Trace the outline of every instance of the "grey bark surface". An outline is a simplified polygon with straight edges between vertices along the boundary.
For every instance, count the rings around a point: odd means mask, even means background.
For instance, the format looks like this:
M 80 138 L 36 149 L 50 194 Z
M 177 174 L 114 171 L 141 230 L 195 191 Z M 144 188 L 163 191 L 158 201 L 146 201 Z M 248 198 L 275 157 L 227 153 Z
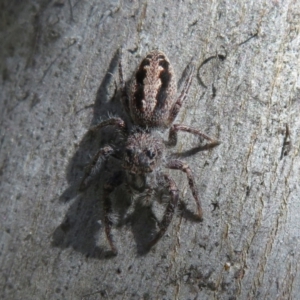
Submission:
M 0 164 L 1 206 L 0 273 L 1 299 L 300 299 L 300 226 L 299 147 L 300 119 L 299 97 L 300 1 L 100 1 L 22 1 L 10 0 L 1 3 L 1 97 L 0 105 L 1 121 Z M 165 206 L 155 202 L 152 207 L 137 204 L 132 210 L 131 222 L 121 222 L 112 230 L 120 254 L 114 258 L 107 255 L 109 248 L 104 231 L 102 217 L 101 186 L 113 165 L 102 166 L 88 189 L 80 194 L 78 187 L 86 165 L 96 150 L 114 140 L 114 131 L 105 130 L 92 137 L 88 132 L 89 127 L 109 116 L 124 113 L 118 99 L 118 63 L 120 46 L 124 49 L 122 60 L 125 78 L 129 80 L 142 57 L 151 49 L 160 49 L 169 56 L 179 81 L 187 65 L 193 60 L 197 69 L 188 98 L 176 122 L 194 126 L 223 143 L 216 148 L 185 158 L 194 172 L 204 211 L 204 222 L 195 222 L 187 212 L 196 210 L 185 176 L 176 171 L 170 171 L 180 189 L 180 196 L 188 208 L 178 210 L 166 234 L 150 252 L 144 255 L 139 253 L 139 247 L 156 228 L 155 218 L 160 219 Z M 126 193 L 119 191 L 114 196 L 114 209 L 119 220 L 123 220 L 129 205 Z M 198 145 L 198 141 L 189 134 L 180 134 L 177 152 L 183 152 Z

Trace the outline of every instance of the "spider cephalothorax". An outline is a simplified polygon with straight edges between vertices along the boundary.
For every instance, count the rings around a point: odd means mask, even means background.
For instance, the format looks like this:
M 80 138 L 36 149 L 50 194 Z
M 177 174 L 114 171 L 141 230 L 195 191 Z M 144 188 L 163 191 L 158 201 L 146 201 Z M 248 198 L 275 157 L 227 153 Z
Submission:
M 158 138 L 153 136 L 150 132 L 141 131 L 141 132 L 132 133 L 128 138 L 126 144 L 123 159 L 122 167 L 130 173 L 137 174 L 143 174 L 148 173 L 154 171 L 161 162 L 162 157 L 165 147 L 162 140 Z
M 91 129 L 93 131 L 109 125 L 116 126 L 125 136 L 124 143 L 117 149 L 108 145 L 100 149 L 92 160 L 82 181 L 81 187 L 85 187 L 87 177 L 89 177 L 97 161 L 106 159 L 111 155 L 118 157 L 119 152 L 123 152 L 120 158 L 122 170 L 127 176 L 119 176 L 120 172 L 113 174 L 104 185 L 103 198 L 105 231 L 113 253 L 117 253 L 111 232 L 112 222 L 110 216 L 112 209 L 109 195 L 116 187 L 124 183 L 137 192 L 145 192 L 149 194 L 156 189 L 167 188 L 169 199 L 164 216 L 159 225 L 160 229 L 145 248 L 149 249 L 163 236 L 169 225 L 178 202 L 179 191 L 174 180 L 167 174 L 163 172 L 163 168 L 182 170 L 186 174 L 197 208 L 197 214 L 200 221 L 202 217 L 202 209 L 198 193 L 191 170 L 185 162 L 166 155 L 166 148 L 175 146 L 177 142 L 177 135 L 178 131 L 191 133 L 209 141 L 204 149 L 209 149 L 217 146 L 219 142 L 202 133 L 197 129 L 181 124 L 172 124 L 185 100 L 191 83 L 194 68 L 192 64 L 180 96 L 176 98 L 177 91 L 175 75 L 169 60 L 163 52 L 154 50 L 145 57 L 136 71 L 128 88 L 123 79 L 121 62 L 119 66 L 119 72 L 122 91 L 121 99 L 125 109 L 129 115 L 133 126 L 129 126 L 120 118 L 114 117 L 102 122 Z M 170 127 L 168 140 L 164 141 L 159 132 Z

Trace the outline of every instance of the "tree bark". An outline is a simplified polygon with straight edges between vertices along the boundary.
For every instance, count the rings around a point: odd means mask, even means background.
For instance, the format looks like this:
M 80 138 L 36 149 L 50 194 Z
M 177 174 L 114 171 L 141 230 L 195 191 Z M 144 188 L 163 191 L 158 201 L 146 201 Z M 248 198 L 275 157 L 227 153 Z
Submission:
M 0 154 L 1 198 L 1 299 L 298 299 L 300 292 L 300 230 L 299 144 L 300 120 L 299 97 L 300 1 L 294 1 L 125 1 L 77 1 L 73 0 L 27 1 L 6 0 L 1 3 L 1 150 Z M 196 71 L 187 100 L 175 122 L 192 126 L 221 141 L 221 146 L 185 158 L 194 173 L 203 208 L 203 223 L 196 222 L 193 217 L 196 207 L 185 176 L 174 170 L 169 172 L 178 184 L 182 203 L 166 233 L 149 253 L 143 254 L 138 250 L 156 229 L 157 219 L 161 220 L 165 205 L 155 201 L 151 207 L 138 202 L 130 211 L 128 195 L 120 190 L 113 195 L 114 209 L 117 219 L 113 234 L 119 253 L 114 257 L 109 255 L 109 246 L 104 233 L 101 198 L 103 182 L 115 165 L 112 161 L 102 165 L 88 189 L 82 192 L 78 190 L 85 167 L 99 148 L 115 140 L 114 131 L 105 130 L 93 135 L 88 132 L 88 128 L 111 115 L 121 116 L 125 112 L 119 101 L 118 68 L 121 47 L 123 71 L 127 82 L 142 59 L 151 49 L 159 49 L 167 54 L 175 70 L 180 87 L 187 67 L 194 60 Z M 176 151 L 183 153 L 199 144 L 189 133 L 180 133 Z

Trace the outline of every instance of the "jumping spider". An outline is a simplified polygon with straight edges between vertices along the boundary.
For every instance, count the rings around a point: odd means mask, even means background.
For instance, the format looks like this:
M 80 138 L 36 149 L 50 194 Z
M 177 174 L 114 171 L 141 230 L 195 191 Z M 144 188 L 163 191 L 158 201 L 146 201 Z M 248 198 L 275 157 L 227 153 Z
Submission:
M 125 136 L 123 144 L 119 147 L 105 146 L 99 150 L 88 167 L 81 184 L 81 190 L 87 186 L 87 180 L 98 161 L 113 156 L 120 159 L 122 163 L 122 170 L 116 173 L 105 182 L 103 194 L 104 208 L 104 222 L 106 235 L 113 253 L 117 255 L 117 250 L 114 244 L 111 230 L 113 223 L 111 219 L 112 208 L 109 196 L 115 188 L 125 182 L 134 193 L 143 193 L 150 198 L 155 189 L 168 189 L 168 203 L 163 218 L 159 225 L 159 230 L 147 246 L 148 251 L 164 235 L 171 221 L 175 209 L 178 203 L 179 191 L 174 180 L 167 174 L 162 171 L 163 167 L 170 169 L 180 170 L 186 174 L 190 188 L 197 206 L 197 215 L 200 221 L 202 217 L 202 210 L 200 201 L 192 172 L 189 166 L 184 162 L 171 156 L 166 155 L 166 148 L 175 146 L 177 142 L 177 135 L 179 131 L 191 133 L 209 141 L 203 149 L 209 149 L 217 146 L 219 142 L 202 133 L 198 130 L 181 124 L 172 124 L 185 100 L 192 81 L 194 66 L 190 65 L 190 70 L 180 95 L 176 99 L 177 89 L 176 78 L 170 61 L 162 51 L 153 50 L 142 60 L 128 88 L 124 81 L 121 62 L 119 66 L 119 73 L 121 88 L 121 100 L 133 124 L 127 124 L 121 118 L 112 117 L 91 128 L 92 132 L 107 126 L 114 126 L 118 128 L 118 132 Z M 158 132 L 170 128 L 168 141 L 164 141 Z

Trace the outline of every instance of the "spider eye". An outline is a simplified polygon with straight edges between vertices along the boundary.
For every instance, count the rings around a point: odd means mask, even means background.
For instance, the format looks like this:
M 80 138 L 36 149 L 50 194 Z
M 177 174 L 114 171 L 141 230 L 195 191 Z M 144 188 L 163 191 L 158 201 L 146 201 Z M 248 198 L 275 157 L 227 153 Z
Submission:
M 126 155 L 130 158 L 134 157 L 133 156 L 133 150 L 131 149 L 126 149 L 125 152 L 126 150 Z
M 146 154 L 150 159 L 153 159 L 155 156 L 156 155 L 154 151 L 150 150 L 148 150 L 147 149 Z

